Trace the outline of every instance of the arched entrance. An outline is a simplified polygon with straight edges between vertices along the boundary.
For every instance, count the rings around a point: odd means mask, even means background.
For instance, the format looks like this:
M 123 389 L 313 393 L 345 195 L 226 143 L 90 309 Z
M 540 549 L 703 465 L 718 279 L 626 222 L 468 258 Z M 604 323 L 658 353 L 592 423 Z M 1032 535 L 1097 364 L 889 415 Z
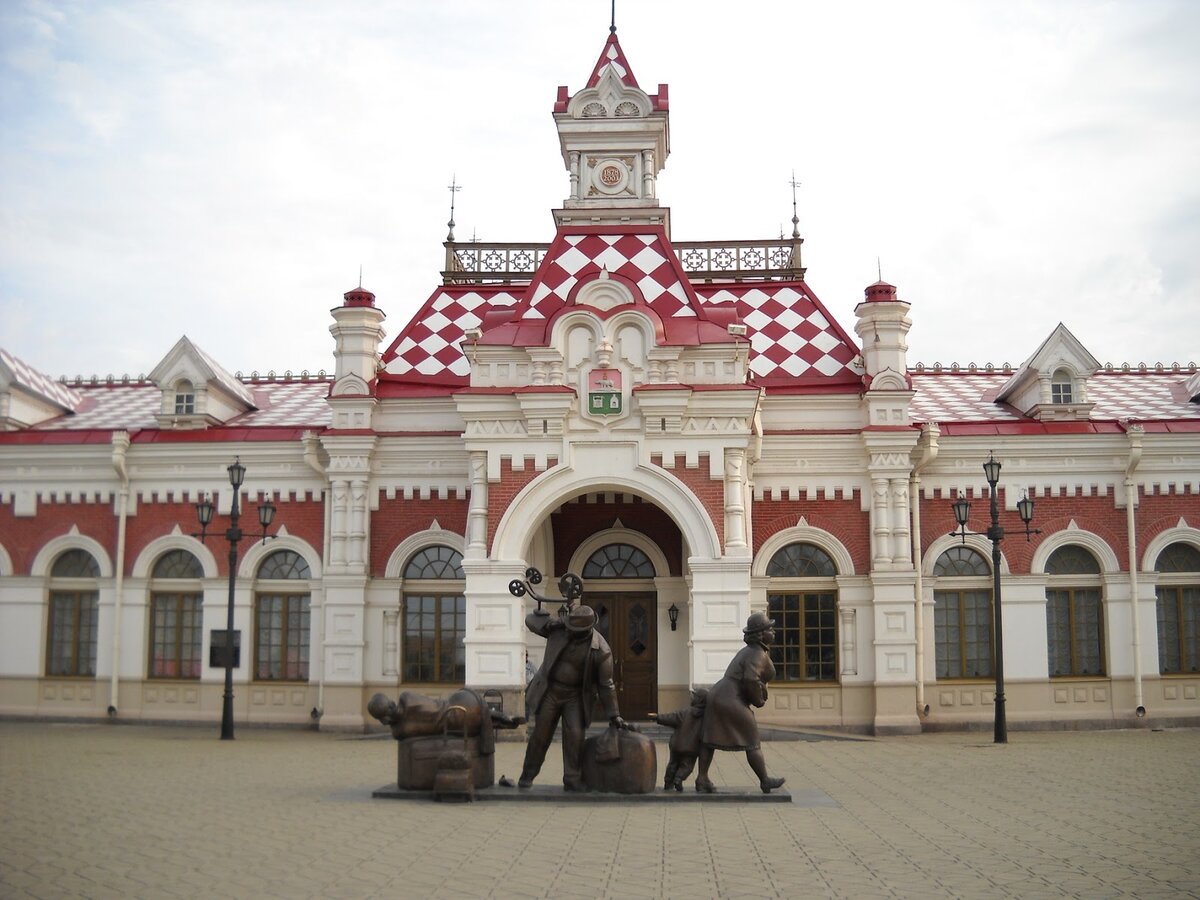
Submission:
M 612 648 L 618 703 L 624 718 L 643 721 L 659 707 L 658 696 L 659 642 L 658 628 L 659 610 L 655 579 L 665 564 L 662 554 L 639 533 L 617 529 L 595 534 L 574 553 L 572 569 L 580 572 L 586 585 L 585 602 L 597 612 L 597 628 Z
M 582 570 L 583 562 L 603 544 L 583 547 L 599 535 L 606 544 L 620 528 L 644 536 L 645 545 L 638 545 L 655 563 L 655 576 L 635 586 L 649 596 L 643 598 L 649 618 L 642 643 L 655 652 L 656 678 L 629 710 L 670 709 L 685 703 L 691 685 L 715 683 L 740 645 L 740 629 L 749 608 L 749 555 L 724 557 L 717 530 L 707 508 L 684 482 L 662 467 L 641 459 L 637 443 L 605 442 L 572 446 L 572 464 L 558 466 L 536 477 L 508 501 L 499 520 L 477 544 L 469 543 L 464 559 L 468 621 L 466 638 L 467 682 L 473 686 L 508 688 L 520 683 L 527 653 L 532 663 L 541 663 L 541 648 L 520 624 L 532 607 L 529 599 L 511 596 L 507 586 L 531 565 L 547 576 Z M 643 637 L 637 608 L 621 599 L 622 609 L 606 604 L 611 622 L 633 615 L 631 645 Z M 585 582 L 585 599 L 600 600 L 603 584 Z M 673 604 L 679 611 L 678 631 L 671 630 L 668 611 Z M 606 508 L 599 517 L 592 517 L 586 508 L 596 504 Z M 633 593 L 634 584 L 621 583 L 619 594 Z M 637 510 L 616 508 L 623 504 L 636 506 Z M 657 516 L 663 527 L 651 526 Z

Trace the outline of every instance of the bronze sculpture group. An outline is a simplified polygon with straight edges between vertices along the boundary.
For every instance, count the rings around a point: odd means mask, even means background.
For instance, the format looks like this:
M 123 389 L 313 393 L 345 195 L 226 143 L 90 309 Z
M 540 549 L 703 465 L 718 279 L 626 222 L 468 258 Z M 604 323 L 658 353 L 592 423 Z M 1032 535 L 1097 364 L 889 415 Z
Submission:
M 513 580 L 508 587 L 515 596 L 532 595 L 538 607 L 525 618 L 526 629 L 546 639 L 544 659 L 526 688 L 526 713 L 533 721 L 517 788 L 530 789 L 561 721 L 564 790 L 647 794 L 653 790 L 657 770 L 654 744 L 621 717 L 617 703 L 611 647 L 597 629 L 596 611 L 582 604 L 583 582 L 571 573 L 558 582 L 564 603 L 557 617 L 541 608 L 548 600 L 535 592 L 542 574 L 530 567 L 524 581 Z M 656 717 L 659 724 L 673 729 L 663 789 L 679 791 L 698 761 L 695 789 L 703 794 L 716 792 L 708 773 L 716 750 L 743 751 L 765 794 L 783 785 L 785 779 L 768 775 L 752 707 L 762 708 L 775 672 L 769 653 L 775 625 L 763 612 L 751 614 L 743 631 L 746 645 L 735 656 L 721 679 L 709 690 L 694 690 L 689 707 Z M 398 785 L 401 789 L 428 790 L 455 784 L 456 799 L 470 799 L 474 787 L 490 786 L 494 778 L 494 730 L 517 727 L 527 721 L 490 708 L 475 691 L 464 688 L 441 701 L 404 691 L 396 703 L 377 693 L 368 704 L 369 713 L 390 728 L 399 748 Z M 608 718 L 609 726 L 603 736 L 584 738 L 597 708 Z

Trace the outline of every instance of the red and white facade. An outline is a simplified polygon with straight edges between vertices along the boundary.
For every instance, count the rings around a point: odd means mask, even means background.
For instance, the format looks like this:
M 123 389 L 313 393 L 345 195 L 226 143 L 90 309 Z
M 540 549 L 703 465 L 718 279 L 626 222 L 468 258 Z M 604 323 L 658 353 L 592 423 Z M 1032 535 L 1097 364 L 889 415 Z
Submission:
M 952 537 L 951 500 L 963 492 L 974 502 L 970 530 L 987 531 L 987 501 L 981 465 L 991 451 L 1001 462 L 1002 576 L 1008 720 L 1014 727 L 1112 723 L 1200 720 L 1197 619 L 1200 606 L 1200 450 L 1200 373 L 1190 367 L 1102 367 L 1061 324 L 1016 369 L 917 367 L 906 358 L 906 335 L 920 315 L 886 283 L 871 284 L 842 327 L 805 280 L 800 239 L 678 243 L 655 184 L 669 152 L 668 91 L 640 88 L 613 32 L 584 89 L 561 89 L 553 109 L 569 190 L 545 244 L 448 243 L 444 281 L 393 339 L 386 339 L 384 305 L 358 287 L 333 310 L 334 375 L 236 378 L 184 337 L 144 380 L 55 381 L 0 352 L 0 715 L 217 721 L 224 669 L 209 664 L 212 632 L 225 627 L 229 572 L 224 539 L 200 541 L 193 503 L 211 494 L 222 518 L 231 504 L 226 468 L 237 456 L 246 467 L 242 528 L 252 534 L 255 504 L 268 497 L 279 507 L 270 542 L 243 541 L 234 580 L 235 627 L 243 636 L 235 686 L 237 721 L 363 727 L 366 697 L 381 689 L 451 690 L 450 675 L 520 706 L 527 655 L 537 661 L 541 646 L 522 626 L 530 599 L 513 597 L 508 584 L 535 565 L 552 585 L 566 571 L 581 573 L 615 643 L 626 715 L 680 706 L 689 686 L 715 683 L 739 645 L 746 616 L 762 608 L 781 621 L 780 671 L 761 721 L 882 732 L 991 722 L 990 544 L 983 536 Z M 1036 500 L 1036 534 L 1026 541 L 1014 506 L 1025 492 Z M 196 597 L 186 626 L 166 611 L 171 597 Z

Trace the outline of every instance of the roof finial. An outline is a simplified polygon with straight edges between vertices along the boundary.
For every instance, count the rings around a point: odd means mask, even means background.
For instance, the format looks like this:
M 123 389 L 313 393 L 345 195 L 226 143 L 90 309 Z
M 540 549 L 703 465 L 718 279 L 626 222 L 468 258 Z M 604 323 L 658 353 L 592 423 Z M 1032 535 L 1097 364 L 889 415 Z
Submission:
M 612 0 L 611 7 L 611 15 L 610 32 L 615 34 L 616 30 L 615 19 L 615 4 L 616 0 Z
M 448 223 L 449 231 L 447 237 L 447 241 L 451 242 L 455 241 L 453 229 L 455 225 L 454 217 L 455 201 L 455 194 L 463 188 L 456 183 L 456 173 L 452 177 L 452 184 L 447 188 L 451 193 L 451 197 L 450 218 Z
M 877 272 L 878 280 L 882 283 L 881 264 L 880 257 L 877 255 Z
M 360 270 L 358 287 L 361 291 L 362 287 L 362 279 L 363 267 L 360 262 Z
M 792 188 L 793 218 L 792 216 L 793 229 L 792 238 L 799 238 L 800 234 L 798 228 L 798 221 L 796 190 L 800 183 L 796 181 L 794 169 L 793 168 L 790 184 Z

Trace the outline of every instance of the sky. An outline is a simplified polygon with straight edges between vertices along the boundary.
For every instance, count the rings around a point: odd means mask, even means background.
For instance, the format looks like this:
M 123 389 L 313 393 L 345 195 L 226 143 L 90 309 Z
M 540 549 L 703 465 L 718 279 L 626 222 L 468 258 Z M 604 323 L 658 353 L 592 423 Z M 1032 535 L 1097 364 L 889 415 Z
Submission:
M 0 346 L 51 376 L 147 374 L 185 333 L 229 371 L 333 371 L 330 311 L 359 280 L 378 297 L 390 343 L 441 281 L 452 178 L 456 181 L 456 237 L 548 243 L 568 185 L 551 114 L 558 84 L 583 88 L 609 33 L 608 0 L 338 0 L 65 0 L 0 1 Z M 670 84 L 671 154 L 657 184 L 677 241 L 771 238 L 791 229 L 793 170 L 808 284 L 851 335 L 855 307 L 880 272 L 912 306 L 909 363 L 1021 363 L 1061 321 L 1101 363 L 1200 362 L 1200 4 L 1191 0 L 740 0 L 617 0 L 618 38 L 643 90 Z

